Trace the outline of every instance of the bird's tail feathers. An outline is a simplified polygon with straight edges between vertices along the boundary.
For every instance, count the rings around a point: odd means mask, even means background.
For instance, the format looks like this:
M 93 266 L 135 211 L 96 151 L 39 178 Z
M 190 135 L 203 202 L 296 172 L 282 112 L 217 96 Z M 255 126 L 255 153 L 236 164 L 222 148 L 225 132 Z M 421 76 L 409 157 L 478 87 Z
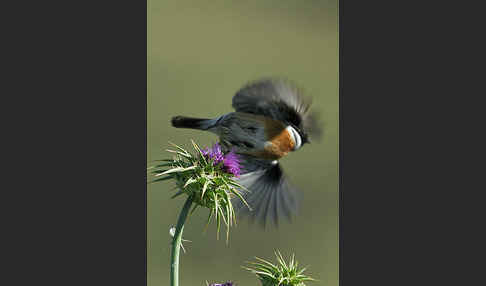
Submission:
M 217 122 L 219 118 L 215 119 L 207 119 L 197 118 L 182 116 L 176 116 L 171 119 L 172 126 L 178 128 L 185 128 L 203 130 L 207 130 L 214 126 Z

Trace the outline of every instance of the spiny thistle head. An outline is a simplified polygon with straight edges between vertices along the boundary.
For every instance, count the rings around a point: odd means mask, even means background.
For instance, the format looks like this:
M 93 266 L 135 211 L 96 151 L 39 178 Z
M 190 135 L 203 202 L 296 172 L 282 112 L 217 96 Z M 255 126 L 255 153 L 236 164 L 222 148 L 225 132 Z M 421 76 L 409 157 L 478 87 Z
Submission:
M 224 154 L 223 153 L 219 144 L 215 144 L 211 149 L 207 148 L 201 150 L 194 141 L 191 142 L 196 153 L 195 155 L 172 143 L 176 150 L 166 150 L 174 154 L 172 159 L 160 160 L 164 162 L 150 168 L 154 177 L 152 182 L 174 179 L 178 190 L 179 190 L 172 198 L 185 194 L 191 197 L 195 205 L 191 213 L 199 206 L 209 208 L 208 225 L 213 215 L 217 223 L 217 235 L 219 238 L 221 219 L 227 227 L 227 233 L 226 237 L 228 242 L 229 236 L 229 230 L 233 223 L 236 224 L 236 218 L 234 209 L 231 200 L 235 197 L 237 197 L 249 208 L 247 203 L 241 194 L 240 190 L 246 190 L 243 186 L 234 181 L 234 177 L 240 176 L 240 168 L 237 155 L 232 152 Z
M 314 281 L 316 280 L 303 274 L 306 269 L 305 267 L 298 271 L 298 264 L 293 254 L 288 264 L 284 260 L 280 252 L 276 250 L 275 254 L 278 262 L 277 266 L 261 258 L 255 257 L 258 261 L 256 262 L 250 262 L 253 268 L 242 267 L 257 275 L 262 283 L 262 286 L 305 286 L 304 281 Z

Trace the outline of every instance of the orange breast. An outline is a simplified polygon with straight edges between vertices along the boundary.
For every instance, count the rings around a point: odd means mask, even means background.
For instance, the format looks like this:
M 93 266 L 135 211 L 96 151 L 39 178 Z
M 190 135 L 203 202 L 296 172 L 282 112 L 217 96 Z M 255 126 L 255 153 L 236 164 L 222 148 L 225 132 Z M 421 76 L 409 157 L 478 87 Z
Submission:
M 283 157 L 293 149 L 295 145 L 289 133 L 281 122 L 270 119 L 265 119 L 265 133 L 267 142 L 265 145 L 264 150 L 255 152 L 253 154 L 258 157 L 266 159 L 274 160 L 279 159 Z

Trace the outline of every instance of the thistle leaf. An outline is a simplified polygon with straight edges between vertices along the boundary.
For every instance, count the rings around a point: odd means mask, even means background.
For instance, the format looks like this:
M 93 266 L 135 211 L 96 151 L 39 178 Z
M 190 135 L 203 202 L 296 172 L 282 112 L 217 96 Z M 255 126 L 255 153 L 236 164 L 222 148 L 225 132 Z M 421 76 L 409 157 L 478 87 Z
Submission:
M 183 188 L 185 188 L 189 185 L 195 182 L 197 182 L 197 179 L 191 178 L 191 177 L 185 182 L 187 183 L 185 183 Z
M 191 158 L 193 157 L 189 154 L 180 152 L 181 151 L 176 151 L 168 149 L 166 151 L 168 152 L 177 154 L 182 156 L 186 158 Z
M 195 142 L 191 139 L 191 142 L 194 148 L 198 153 L 200 157 L 201 159 L 202 157 L 203 162 L 207 164 L 207 161 L 201 150 Z
M 210 183 L 210 182 L 211 181 L 206 179 L 203 186 L 201 196 L 201 200 L 202 200 L 206 191 L 206 190 Z
M 179 172 L 183 172 L 195 169 L 197 167 L 195 166 L 190 166 L 192 167 L 182 168 L 184 167 L 179 167 L 168 170 L 162 173 L 155 175 L 158 176 L 166 174 L 174 173 Z

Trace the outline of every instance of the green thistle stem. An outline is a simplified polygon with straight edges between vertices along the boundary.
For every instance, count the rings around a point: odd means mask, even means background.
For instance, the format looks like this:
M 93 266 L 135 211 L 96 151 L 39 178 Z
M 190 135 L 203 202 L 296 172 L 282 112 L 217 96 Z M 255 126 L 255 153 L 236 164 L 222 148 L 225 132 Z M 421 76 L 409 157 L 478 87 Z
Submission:
M 182 236 L 184 225 L 191 206 L 193 201 L 193 196 L 189 196 L 184 205 L 179 216 L 174 237 L 173 238 L 172 248 L 171 265 L 171 286 L 179 286 L 179 255 L 181 246 Z

